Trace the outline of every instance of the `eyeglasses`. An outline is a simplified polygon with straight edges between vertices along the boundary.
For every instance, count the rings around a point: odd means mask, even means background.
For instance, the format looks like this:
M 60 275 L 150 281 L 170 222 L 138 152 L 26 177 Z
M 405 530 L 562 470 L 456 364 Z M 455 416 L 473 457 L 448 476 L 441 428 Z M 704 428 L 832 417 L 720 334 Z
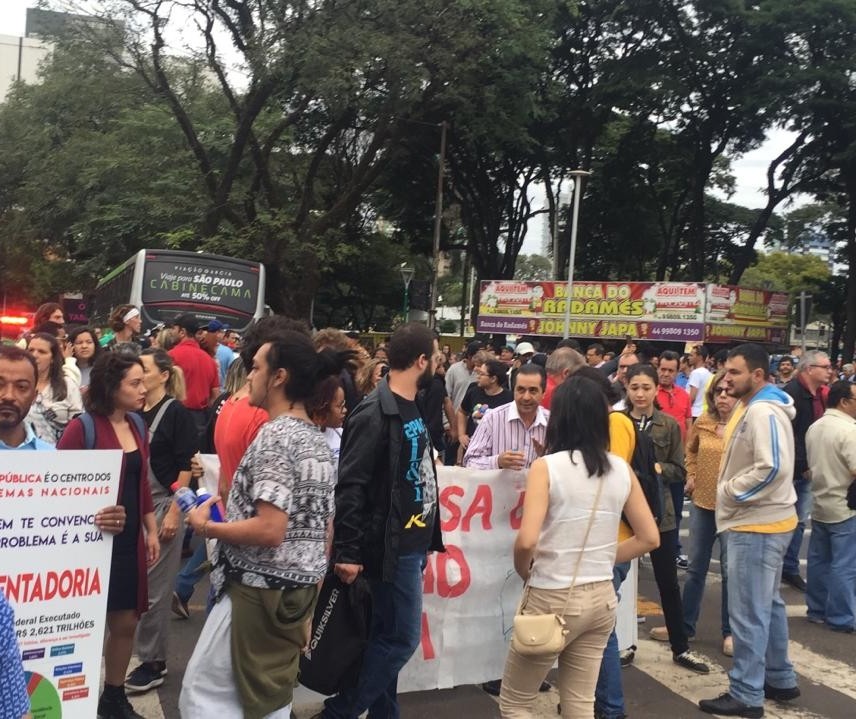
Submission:
M 819 368 L 829 370 L 833 367 L 832 366 L 831 364 L 822 365 L 818 364 L 813 364 L 809 367 L 815 368 Z
M 714 395 L 728 394 L 728 388 L 724 387 L 719 387 L 721 388 L 715 388 L 713 392 Z

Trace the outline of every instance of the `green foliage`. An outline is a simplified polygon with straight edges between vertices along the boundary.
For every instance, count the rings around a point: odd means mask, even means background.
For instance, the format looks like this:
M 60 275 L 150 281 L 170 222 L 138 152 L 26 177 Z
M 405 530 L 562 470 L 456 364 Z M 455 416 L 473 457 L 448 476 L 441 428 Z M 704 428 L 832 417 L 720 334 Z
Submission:
M 541 255 L 534 254 L 530 255 L 519 255 L 516 265 L 514 279 L 522 281 L 543 281 L 552 279 L 552 263 L 550 259 Z
M 803 291 L 814 292 L 830 280 L 831 276 L 827 263 L 817 256 L 806 254 L 797 254 L 786 252 L 773 252 L 760 255 L 757 264 L 744 272 L 740 285 L 752 288 L 767 288 L 772 290 L 788 292 L 794 294 Z

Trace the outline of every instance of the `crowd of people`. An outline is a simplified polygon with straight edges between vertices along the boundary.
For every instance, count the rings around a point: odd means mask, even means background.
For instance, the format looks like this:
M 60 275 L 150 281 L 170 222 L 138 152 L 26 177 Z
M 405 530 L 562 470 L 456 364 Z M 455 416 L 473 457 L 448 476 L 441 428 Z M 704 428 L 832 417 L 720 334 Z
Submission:
M 666 622 L 650 636 L 669 643 L 674 664 L 697 674 L 710 673 L 710 660 L 691 650 L 713 548 L 719 545 L 723 585 L 721 612 L 722 653 L 734 657 L 726 693 L 699 703 L 702 712 L 761 718 L 764 698 L 787 702 L 801 695 L 788 654 L 788 630 L 779 581 L 806 593 L 808 620 L 842 633 L 856 631 L 856 397 L 846 364 L 839 379 L 827 353 L 781 358 L 774 373 L 766 350 L 752 343 L 712 354 L 702 345 L 685 355 L 628 344 L 619 353 L 568 339 L 546 354 L 529 342 L 498 348 L 474 339 L 457 358 L 426 326 L 410 322 L 370 351 L 345 332 L 329 329 L 312 334 L 302 323 L 272 315 L 253 325 L 233 350 L 225 340 L 226 327 L 185 313 L 144 339 L 138 307 L 121 306 L 111 316 L 109 339 L 90 326 L 66 332 L 60 307 L 47 304 L 20 347 L 0 346 L 0 449 L 121 449 L 124 454 L 119 501 L 95 516 L 98 527 L 114 535 L 105 648 L 105 683 L 98 710 L 101 719 L 139 719 L 126 694 L 153 690 L 165 682 L 169 613 L 185 618 L 206 558 L 206 542 L 184 545 L 191 532 L 214 543 L 207 621 L 184 674 L 180 703 L 182 717 L 288 717 L 319 589 L 330 566 L 345 585 L 362 575 L 372 590 L 372 621 L 358 680 L 325 702 L 320 719 L 399 715 L 396 678 L 419 644 L 422 618 L 422 574 L 428 552 L 444 550 L 439 518 L 437 466 L 526 471 L 526 494 L 512 564 L 525 583 L 519 614 L 557 614 L 566 630 L 561 648 L 537 655 L 511 645 L 503 676 L 482 686 L 499 697 L 503 717 L 527 717 L 555 661 L 563 717 L 625 717 L 615 617 L 618 595 L 633 558 L 649 555 Z M 219 456 L 218 495 L 183 516 L 173 498 L 177 488 L 191 486 L 203 470 L 194 458 L 201 451 Z M 813 518 L 806 580 L 800 575 L 799 553 L 809 512 Z M 691 502 L 688 556 L 679 544 L 684 498 Z M 212 515 L 214 505 L 225 509 L 225 522 Z M 129 672 L 132 653 L 141 663 Z

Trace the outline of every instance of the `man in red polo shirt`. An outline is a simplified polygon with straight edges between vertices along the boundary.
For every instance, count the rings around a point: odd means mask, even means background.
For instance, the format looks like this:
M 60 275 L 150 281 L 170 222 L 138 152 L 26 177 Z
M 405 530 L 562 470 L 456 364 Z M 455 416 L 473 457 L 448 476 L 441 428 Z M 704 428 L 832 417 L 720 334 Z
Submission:
M 657 402 L 661 410 L 675 419 L 680 429 L 683 443 L 686 439 L 686 435 L 693 423 L 692 412 L 692 402 L 687 392 L 675 384 L 680 362 L 680 357 L 677 352 L 667 350 L 661 353 L 658 368 L 658 376 L 659 380 L 657 396 Z M 684 487 L 678 483 L 669 485 L 676 514 L 676 525 L 679 530 L 684 498 Z M 683 569 L 688 568 L 688 558 L 682 551 L 680 539 L 677 546 L 676 564 Z
M 207 425 L 208 407 L 219 395 L 220 391 L 218 368 L 215 359 L 202 349 L 196 338 L 199 329 L 197 317 L 190 314 L 182 314 L 175 317 L 172 323 L 180 342 L 168 353 L 184 373 L 186 388 L 186 396 L 183 403 L 193 416 L 201 437 Z
M 674 418 L 678 424 L 681 432 L 682 441 L 686 440 L 686 435 L 692 425 L 691 401 L 689 395 L 686 391 L 675 384 L 681 357 L 676 352 L 667 350 L 660 355 L 658 370 L 659 386 L 658 384 L 657 400 L 660 410 Z

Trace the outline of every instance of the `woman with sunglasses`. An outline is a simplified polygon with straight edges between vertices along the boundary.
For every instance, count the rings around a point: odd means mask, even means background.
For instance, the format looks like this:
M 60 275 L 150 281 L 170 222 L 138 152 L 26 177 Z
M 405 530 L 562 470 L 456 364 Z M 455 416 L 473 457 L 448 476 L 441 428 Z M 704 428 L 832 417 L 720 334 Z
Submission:
M 692 426 L 686 445 L 687 493 L 693 498 L 690 513 L 690 533 L 692 537 L 690 562 L 683 591 L 683 606 L 684 624 L 689 637 L 694 637 L 714 543 L 717 538 L 715 511 L 718 471 L 725 446 L 723 436 L 737 399 L 728 394 L 724 370 L 719 370 L 706 390 L 706 410 Z M 722 580 L 721 625 L 723 640 L 722 651 L 727 656 L 732 656 L 733 650 L 728 614 L 726 562 L 725 544 L 720 541 L 720 568 Z M 668 636 L 664 626 L 651 631 L 652 638 L 666 640 Z

